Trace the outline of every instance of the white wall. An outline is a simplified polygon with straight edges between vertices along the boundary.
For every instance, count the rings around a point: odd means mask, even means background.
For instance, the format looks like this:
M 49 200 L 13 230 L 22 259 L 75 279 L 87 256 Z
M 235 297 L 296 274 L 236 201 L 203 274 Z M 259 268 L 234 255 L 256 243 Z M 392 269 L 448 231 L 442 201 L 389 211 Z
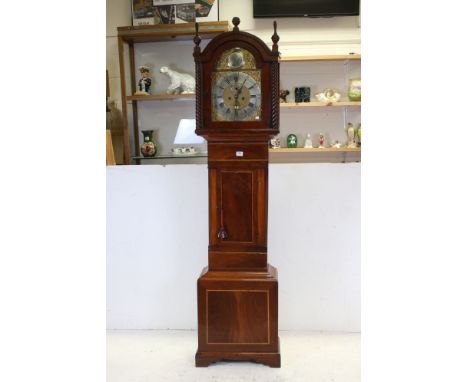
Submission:
M 208 227 L 207 165 L 170 165 L 166 166 L 120 166 L 107 168 L 107 324 L 109 329 L 135 329 L 196 328 L 196 281 L 201 270 L 207 263 Z M 279 317 L 280 329 L 300 329 L 342 331 L 360 331 L 360 164 L 270 164 L 269 203 L 269 262 L 279 269 Z
M 327 54 L 346 54 L 350 52 L 360 53 L 360 36 L 359 17 L 350 16 L 348 17 L 322 18 L 276 18 L 280 40 L 279 44 L 280 52 L 287 55 Z M 227 20 L 231 21 L 234 16 L 238 16 L 241 20 L 240 29 L 254 34 L 263 39 L 270 46 L 273 32 L 273 18 L 259 19 L 253 19 L 253 0 L 246 0 L 226 1 L 220 0 L 220 20 Z

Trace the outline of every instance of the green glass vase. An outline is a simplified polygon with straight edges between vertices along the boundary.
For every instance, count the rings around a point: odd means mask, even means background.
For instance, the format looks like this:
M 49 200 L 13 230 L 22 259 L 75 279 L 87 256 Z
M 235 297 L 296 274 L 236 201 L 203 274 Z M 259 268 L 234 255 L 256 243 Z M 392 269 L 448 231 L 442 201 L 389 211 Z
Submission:
M 289 134 L 287 137 L 287 147 L 290 148 L 296 148 L 297 146 L 297 136 L 294 134 Z

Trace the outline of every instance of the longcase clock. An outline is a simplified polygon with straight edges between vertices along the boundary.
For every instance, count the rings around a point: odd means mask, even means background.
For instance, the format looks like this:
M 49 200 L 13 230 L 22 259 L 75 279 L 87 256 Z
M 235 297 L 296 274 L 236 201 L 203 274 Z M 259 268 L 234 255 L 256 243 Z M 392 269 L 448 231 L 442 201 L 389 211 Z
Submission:
M 209 198 L 209 233 L 208 266 L 204 268 L 198 280 L 198 350 L 196 354 L 196 366 L 205 366 L 220 360 L 239 360 L 260 362 L 275 367 L 280 367 L 280 357 L 278 331 L 278 282 L 276 269 L 267 263 L 268 140 L 279 133 L 279 87 L 278 38 L 275 21 L 272 50 L 256 36 L 239 30 L 240 18 L 234 17 L 234 30 L 216 36 L 202 51 L 199 45 L 201 41 L 196 27 L 194 55 L 196 67 L 196 133 L 208 140 Z

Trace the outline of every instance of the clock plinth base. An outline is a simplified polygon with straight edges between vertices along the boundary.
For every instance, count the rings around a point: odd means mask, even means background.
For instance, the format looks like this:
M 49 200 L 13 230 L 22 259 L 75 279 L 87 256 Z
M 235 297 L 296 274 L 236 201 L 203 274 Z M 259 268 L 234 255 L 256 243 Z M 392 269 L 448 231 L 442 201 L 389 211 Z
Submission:
M 281 357 L 279 352 L 275 353 L 262 353 L 258 352 L 254 353 L 244 352 L 197 352 L 195 358 L 196 367 L 208 367 L 210 364 L 225 360 L 228 361 L 246 361 L 258 363 L 268 366 L 276 368 L 281 368 Z
M 198 281 L 198 350 L 196 356 L 196 366 L 207 366 L 212 363 L 223 360 L 252 361 L 275 367 L 280 367 L 280 359 L 278 329 L 278 282 L 276 269 L 269 264 L 266 271 L 209 271 L 207 266 L 203 271 Z

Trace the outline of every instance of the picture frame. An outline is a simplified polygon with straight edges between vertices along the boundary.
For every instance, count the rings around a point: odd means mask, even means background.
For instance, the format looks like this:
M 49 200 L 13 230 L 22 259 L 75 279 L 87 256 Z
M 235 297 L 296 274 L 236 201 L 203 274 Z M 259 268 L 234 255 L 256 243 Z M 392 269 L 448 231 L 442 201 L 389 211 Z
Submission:
M 200 22 L 219 21 L 219 0 L 195 0 L 196 22 Z
M 132 0 L 132 26 L 150 25 L 154 25 L 154 13 L 153 0 Z
M 151 25 L 178 24 L 185 23 L 219 21 L 219 0 L 132 0 L 132 26 Z
M 169 24 L 176 24 L 194 22 L 196 21 L 195 13 L 195 0 L 153 0 L 154 18 L 154 25 Z

